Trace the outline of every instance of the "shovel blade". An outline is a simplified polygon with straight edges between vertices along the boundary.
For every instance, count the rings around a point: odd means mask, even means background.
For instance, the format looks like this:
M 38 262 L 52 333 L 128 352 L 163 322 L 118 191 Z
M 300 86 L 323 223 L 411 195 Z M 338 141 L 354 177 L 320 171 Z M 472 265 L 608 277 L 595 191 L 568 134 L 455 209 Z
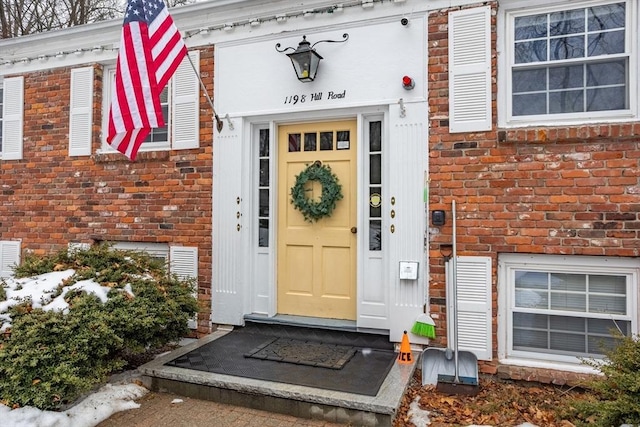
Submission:
M 476 378 L 468 377 L 458 377 L 458 381 L 456 381 L 455 376 L 449 375 L 439 375 L 437 384 L 436 385 L 436 390 L 441 393 L 448 394 L 457 394 L 473 396 L 477 395 L 479 391 L 479 385 Z

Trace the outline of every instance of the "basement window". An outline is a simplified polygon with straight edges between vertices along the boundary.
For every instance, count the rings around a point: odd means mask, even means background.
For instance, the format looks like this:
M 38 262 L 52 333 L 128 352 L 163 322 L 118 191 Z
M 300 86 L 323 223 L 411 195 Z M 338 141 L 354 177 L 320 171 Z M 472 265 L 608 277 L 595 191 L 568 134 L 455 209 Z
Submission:
M 639 283 L 640 262 L 629 259 L 600 257 L 503 254 L 499 258 L 499 292 L 501 296 L 500 308 L 502 323 L 499 328 L 505 332 L 500 337 L 501 358 L 536 359 L 580 364 L 580 358 L 589 357 L 601 358 L 616 343 L 612 335 L 617 332 L 627 336 L 637 333 L 637 291 Z

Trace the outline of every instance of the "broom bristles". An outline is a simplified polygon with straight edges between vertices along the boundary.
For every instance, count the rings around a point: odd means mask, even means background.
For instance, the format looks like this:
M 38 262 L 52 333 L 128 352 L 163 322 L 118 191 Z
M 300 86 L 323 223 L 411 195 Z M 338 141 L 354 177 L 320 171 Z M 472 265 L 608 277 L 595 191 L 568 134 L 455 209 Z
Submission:
M 413 334 L 426 337 L 432 339 L 436 338 L 435 329 L 435 323 L 431 317 L 425 314 L 418 317 L 411 330 Z

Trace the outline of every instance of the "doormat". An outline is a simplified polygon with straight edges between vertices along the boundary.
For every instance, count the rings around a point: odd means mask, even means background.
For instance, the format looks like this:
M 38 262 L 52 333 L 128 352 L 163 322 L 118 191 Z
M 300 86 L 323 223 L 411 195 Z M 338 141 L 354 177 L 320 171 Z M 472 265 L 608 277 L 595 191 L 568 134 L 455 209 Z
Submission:
M 265 342 L 244 355 L 246 357 L 267 360 L 332 369 L 342 369 L 347 362 L 354 356 L 357 350 L 351 346 L 347 346 L 300 340 L 288 338 L 273 338 Z

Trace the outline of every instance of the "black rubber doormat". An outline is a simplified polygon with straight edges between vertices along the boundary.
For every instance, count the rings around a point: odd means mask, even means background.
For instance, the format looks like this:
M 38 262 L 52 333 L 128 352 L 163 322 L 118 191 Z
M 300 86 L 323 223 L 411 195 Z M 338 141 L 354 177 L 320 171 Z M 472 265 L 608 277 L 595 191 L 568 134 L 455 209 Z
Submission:
M 359 344 L 353 346 L 355 352 L 349 361 L 345 363 L 341 369 L 330 369 L 322 367 L 280 362 L 243 356 L 268 341 L 283 336 L 298 339 L 312 337 L 320 342 L 345 344 L 344 340 L 337 341 L 314 329 L 300 328 L 303 332 L 300 336 L 292 336 L 287 329 L 284 335 L 270 327 L 268 336 L 252 328 L 240 328 L 169 362 L 165 365 L 188 369 L 304 386 L 370 396 L 375 396 L 397 358 L 392 348 L 368 347 L 366 334 L 342 333 L 347 341 Z
M 258 359 L 312 366 L 331 369 L 341 369 L 355 354 L 357 350 L 353 347 L 287 338 L 271 338 L 259 346 L 244 355 L 246 357 L 250 357 Z

